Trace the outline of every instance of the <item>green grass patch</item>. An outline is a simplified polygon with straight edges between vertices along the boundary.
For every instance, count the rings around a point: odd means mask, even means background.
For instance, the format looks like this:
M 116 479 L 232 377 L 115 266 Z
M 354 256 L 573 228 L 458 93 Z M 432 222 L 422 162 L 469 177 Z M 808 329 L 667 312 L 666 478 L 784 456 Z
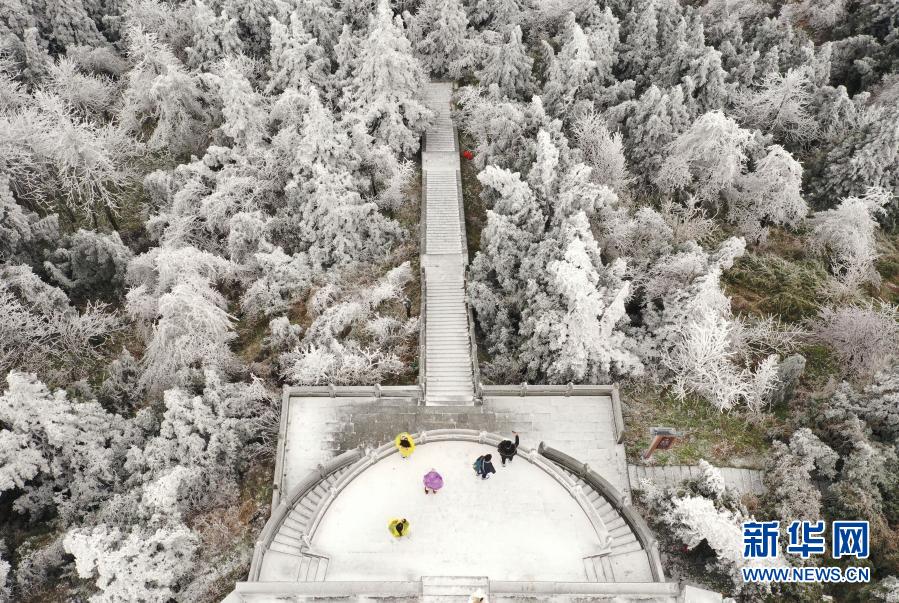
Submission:
M 719 466 L 761 466 L 763 457 L 770 445 L 769 434 L 779 426 L 781 419 L 774 415 L 765 413 L 755 414 L 739 410 L 720 412 L 706 401 L 696 398 L 680 401 L 668 393 L 649 386 L 641 387 L 626 386 L 622 392 L 626 429 L 625 442 L 628 459 L 636 463 L 650 444 L 649 428 L 655 426 L 672 427 L 685 434 L 669 451 L 658 451 L 652 456 L 657 465 L 695 464 L 702 458 Z
M 486 224 L 487 218 L 487 209 L 481 197 L 481 185 L 477 178 L 478 171 L 473 163 L 460 155 L 461 169 L 461 176 L 467 247 L 469 258 L 473 259 L 480 247 L 481 233 Z M 474 147 L 473 142 L 468 135 L 460 133 L 460 152 Z
M 896 235 L 887 235 L 883 234 L 879 237 L 877 249 L 879 256 L 875 264 L 876 269 L 882 279 L 879 289 L 872 292 L 874 296 L 894 304 L 899 304 L 899 250 L 896 245 L 897 239 Z
M 842 373 L 838 360 L 827 346 L 821 345 L 807 345 L 798 351 L 806 358 L 806 364 L 800 384 L 810 393 L 823 387 L 831 377 Z
M 722 281 L 736 311 L 755 315 L 774 314 L 788 321 L 797 322 L 816 314 L 820 303 L 820 291 L 828 276 L 820 262 L 805 260 L 790 260 L 771 254 L 756 254 L 750 253 L 736 260 L 734 266 L 723 275 Z

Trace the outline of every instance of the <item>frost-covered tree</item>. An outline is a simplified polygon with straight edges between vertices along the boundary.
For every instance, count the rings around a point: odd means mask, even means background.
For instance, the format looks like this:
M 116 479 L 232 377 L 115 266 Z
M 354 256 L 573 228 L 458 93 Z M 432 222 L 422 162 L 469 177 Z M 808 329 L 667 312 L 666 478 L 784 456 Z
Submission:
M 36 255 L 37 248 L 56 243 L 59 237 L 57 216 L 54 214 L 41 218 L 37 214 L 26 209 L 18 203 L 10 187 L 10 179 L 6 176 L 0 176 L 0 257 L 16 258 L 21 255 L 28 256 Z
M 830 306 L 823 307 L 816 318 L 810 322 L 810 334 L 813 341 L 827 345 L 832 348 L 838 358 L 845 374 L 854 378 L 865 378 L 890 365 L 899 346 L 899 308 L 887 303 L 881 302 L 876 305 L 870 302 L 864 305 Z
M 217 85 L 219 94 L 222 100 L 222 115 L 224 119 L 221 130 L 239 146 L 249 146 L 260 144 L 265 136 L 266 114 L 265 98 L 255 91 L 245 72 L 251 66 L 240 58 L 227 58 L 218 63 L 214 80 Z
M 299 344 L 279 357 L 282 375 L 292 383 L 305 385 L 379 383 L 391 375 L 401 373 L 404 367 L 400 357 L 408 353 L 409 342 L 417 335 L 419 325 L 418 316 L 401 321 L 393 318 L 383 309 L 402 298 L 404 287 L 411 281 L 411 268 L 407 262 L 391 270 L 379 281 L 370 286 L 341 291 L 337 285 L 327 285 L 318 290 L 308 302 L 315 316 Z M 348 331 L 349 337 L 340 336 Z
M 177 588 L 191 576 L 198 544 L 196 536 L 185 525 L 161 526 L 155 529 L 136 526 L 123 533 L 120 528 L 103 524 L 88 528 L 80 528 L 69 531 L 64 540 L 66 551 L 74 556 L 79 578 L 95 578 L 99 593 L 91 597 L 91 602 L 102 603 L 131 600 L 166 600 L 175 597 Z
M 526 176 L 534 163 L 537 146 L 537 135 L 541 130 L 546 131 L 557 144 L 567 147 L 567 141 L 562 132 L 562 122 L 547 115 L 540 98 L 536 96 L 527 104 L 502 99 L 496 86 L 492 86 L 487 92 L 480 88 L 463 88 L 460 94 L 462 121 L 466 130 L 476 139 L 474 164 L 480 169 L 490 165 L 511 170 Z
M 695 485 L 689 484 L 671 488 L 661 489 L 648 482 L 644 482 L 643 495 L 658 522 L 689 549 L 694 549 L 704 542 L 714 552 L 715 558 L 710 569 L 719 571 L 733 581 L 735 592 L 754 588 L 743 581 L 741 571 L 742 567 L 769 567 L 782 563 L 780 549 L 776 558 L 743 558 L 743 523 L 756 520 L 738 500 L 721 487 L 713 468 L 705 467 L 702 476 Z
M 105 289 L 115 293 L 119 292 L 124 285 L 127 266 L 132 256 L 130 249 L 123 244 L 117 231 L 107 235 L 80 229 L 68 238 L 63 247 L 56 250 L 51 260 L 44 263 L 45 268 L 54 280 L 67 290 L 82 296 Z
M 842 199 L 836 208 L 816 213 L 811 219 L 812 231 L 810 242 L 813 250 L 829 258 L 832 272 L 848 290 L 852 290 L 866 282 L 879 283 L 880 278 L 874 267 L 874 262 L 877 256 L 875 237 L 878 227 L 875 217 L 882 212 L 884 207 L 891 200 L 891 194 L 884 189 L 870 188 L 863 197 L 849 197 Z
M 26 265 L 0 267 L 0 373 L 14 368 L 39 372 L 42 376 L 68 378 L 80 376 L 99 358 L 110 337 L 120 326 L 119 317 L 107 311 L 102 303 L 89 302 L 80 312 L 70 306 L 64 292 L 43 282 Z
M 101 116 L 113 103 L 113 86 L 106 78 L 80 72 L 75 62 L 67 58 L 62 58 L 49 68 L 49 80 L 47 88 L 62 99 L 77 111 L 86 116 Z
M 501 93 L 511 98 L 526 97 L 533 89 L 532 73 L 533 59 L 528 55 L 527 50 L 522 41 L 521 26 L 515 25 L 507 28 L 501 34 L 485 35 L 485 57 L 476 75 L 482 86 L 489 87 L 495 84 Z
M 349 107 L 362 121 L 378 143 L 387 145 L 397 153 L 411 155 L 418 149 L 420 136 L 433 115 L 424 103 L 423 95 L 426 78 L 421 66 L 412 54 L 411 44 L 403 31 L 401 18 L 394 19 L 388 0 L 380 0 L 376 14 L 371 19 L 367 36 L 360 47 L 348 93 Z
M 812 83 L 806 70 L 798 69 L 782 74 L 776 72 L 768 73 L 757 90 L 736 97 L 734 116 L 747 128 L 757 128 L 774 135 L 775 139 L 790 143 L 804 142 L 815 139 L 818 134 L 818 125 L 811 113 L 810 108 L 812 97 Z
M 272 316 L 287 310 L 290 304 L 298 300 L 302 294 L 306 292 L 313 276 L 313 271 L 305 254 L 286 255 L 281 247 L 275 247 L 270 250 L 261 249 L 252 255 L 257 268 L 258 278 L 248 286 L 241 299 L 241 307 L 249 315 L 254 316 L 261 315 Z
M 831 486 L 830 493 L 834 498 L 834 514 L 838 516 L 848 515 L 864 517 L 871 523 L 872 540 L 878 537 L 888 539 L 892 531 L 889 525 L 889 506 L 899 485 L 899 459 L 892 443 L 884 444 L 868 438 L 865 423 L 851 414 L 842 424 L 838 423 L 834 426 L 842 432 L 846 450 L 836 483 Z
M 289 24 L 284 25 L 274 17 L 270 17 L 271 42 L 269 76 L 269 81 L 266 87 L 266 92 L 283 91 L 291 87 L 299 88 L 307 81 L 320 86 L 325 83 L 330 72 L 330 63 L 314 37 L 305 29 L 299 13 L 295 10 L 289 17 Z
M 469 11 L 469 19 L 473 25 L 486 29 L 499 30 L 511 25 L 520 25 L 522 18 L 525 3 L 521 0 L 474 0 L 466 3 Z
M 815 2 L 808 0 L 799 1 L 785 4 L 782 11 L 794 24 L 800 24 L 810 27 L 815 30 L 825 30 L 831 28 L 846 17 L 847 0 L 823 0 Z
M 555 115 L 563 116 L 573 109 L 577 101 L 589 100 L 592 107 L 592 92 L 596 81 L 600 79 L 599 66 L 593 57 L 593 48 L 587 36 L 575 19 L 573 14 L 569 14 L 565 29 L 561 35 L 564 41 L 558 53 L 553 53 L 550 46 L 549 51 L 552 56 L 547 72 L 547 80 L 544 86 L 544 94 L 547 105 Z
M 127 33 L 128 55 L 134 66 L 128 71 L 127 82 L 119 115 L 125 128 L 137 136 L 152 130 L 147 139 L 148 148 L 177 154 L 198 150 L 203 144 L 211 118 L 207 107 L 206 94 L 197 76 L 189 72 L 168 46 L 160 41 L 156 35 L 134 28 Z
M 833 479 L 836 474 L 836 465 L 840 456 L 806 428 L 802 428 L 793 433 L 788 444 L 776 440 L 766 460 L 764 480 L 767 489 L 766 502 L 771 508 L 774 516 L 783 522 L 800 521 L 817 521 L 822 515 L 822 496 L 813 479 Z
M 828 152 L 822 162 L 821 175 L 814 185 L 818 197 L 831 203 L 834 198 L 863 195 L 870 186 L 878 187 L 899 195 L 899 126 L 899 104 L 894 102 L 886 105 L 874 104 L 863 108 L 852 125 Z
M 11 599 L 11 585 L 9 584 L 10 572 L 11 567 L 8 561 L 4 560 L 0 555 L 0 596 L 6 599 Z
M 663 191 L 673 191 L 686 189 L 692 185 L 698 198 L 715 206 L 718 202 L 721 193 L 730 189 L 743 170 L 747 159 L 745 150 L 752 137 L 751 132 L 740 128 L 738 124 L 718 110 L 704 114 L 698 118 L 689 129 L 668 146 L 666 159 L 655 180 Z
M 523 309 L 520 333 L 529 341 L 519 357 L 529 374 L 545 374 L 548 381 L 559 383 L 574 381 L 595 382 L 608 379 L 610 374 L 638 374 L 643 370 L 640 361 L 628 348 L 624 334 L 615 326 L 626 317 L 624 302 L 628 294 L 628 284 L 621 282 L 625 264 L 621 260 L 609 267 L 603 266 L 599 248 L 590 232 L 586 215 L 578 212 L 561 227 L 561 258 L 549 260 L 545 268 L 548 274 L 547 283 L 540 288 L 528 287 L 533 294 L 527 307 Z
M 682 398 L 692 394 L 710 400 L 718 409 L 727 410 L 743 402 L 755 411 L 769 400 L 777 382 L 777 358 L 772 355 L 763 355 L 756 367 L 754 358 L 747 365 L 740 324 L 733 318 L 730 301 L 721 289 L 720 277 L 746 249 L 744 239 L 732 238 L 724 242 L 714 254 L 708 254 L 693 241 L 682 244 L 672 253 L 665 254 L 653 261 L 647 275 L 639 279 L 643 326 L 636 330 L 641 358 L 646 365 L 652 367 L 660 380 L 672 383 L 674 395 Z
M 30 201 L 33 207 L 57 208 L 75 224 L 79 218 L 89 218 L 96 222 L 98 213 L 102 212 L 116 228 L 114 213 L 121 204 L 123 194 L 133 182 L 134 175 L 131 163 L 141 152 L 139 146 L 116 124 L 97 124 L 80 115 L 59 96 L 38 90 L 30 107 L 0 115 L 0 144 L 5 156 L 5 169 L 20 199 Z
M 131 410 L 135 408 L 141 400 L 141 393 L 139 385 L 140 373 L 140 365 L 131 353 L 124 349 L 107 367 L 105 377 L 97 393 L 98 400 L 104 407 L 124 415 L 129 415 Z
M 371 201 L 365 202 L 355 190 L 348 174 L 328 169 L 317 164 L 313 169 L 310 180 L 301 184 L 297 182 L 288 185 L 287 196 L 297 198 L 288 202 L 297 208 L 297 218 L 292 238 L 297 241 L 295 246 L 308 254 L 310 263 L 318 268 L 369 260 L 384 255 L 394 241 L 398 240 L 400 232 L 399 226 L 379 213 L 377 205 Z
M 544 378 L 556 382 L 610 379 L 610 374 L 640 373 L 640 362 L 628 351 L 624 336 L 613 331 L 623 316 L 627 285 L 621 281 L 625 264 L 604 265 L 587 221 L 599 208 L 615 199 L 611 190 L 590 183 L 589 168 L 582 164 L 566 165 L 560 163 L 560 152 L 545 130 L 537 135 L 536 156 L 525 183 L 519 174 L 489 166 L 479 176 L 489 208 L 487 225 L 482 233 L 481 249 L 472 264 L 471 301 L 481 327 L 487 335 L 487 345 L 505 378 Z
M 226 300 L 212 285 L 227 275 L 231 267 L 228 261 L 190 247 L 177 249 L 156 248 L 132 261 L 128 271 L 128 281 L 135 285 L 127 294 L 127 310 L 148 332 L 147 350 L 142 360 L 144 368 L 141 382 L 144 387 L 161 389 L 184 378 L 180 371 L 198 367 L 227 369 L 232 366 L 233 356 L 228 343 L 236 337 L 233 328 L 234 318 L 228 314 Z
M 158 433 L 149 439 L 141 450 L 130 450 L 126 468 L 132 475 L 140 475 L 142 484 L 167 476 L 177 467 L 194 468 L 200 471 L 182 475 L 180 496 L 187 497 L 191 493 L 200 497 L 216 495 L 208 490 L 218 483 L 225 483 L 234 476 L 237 469 L 245 459 L 245 448 L 251 436 L 253 425 L 247 418 L 259 410 L 259 404 L 266 405 L 268 396 L 262 384 L 255 380 L 250 383 L 223 383 L 218 372 L 209 369 L 201 375 L 204 386 L 202 394 L 196 395 L 179 388 L 167 389 L 163 396 L 164 411 L 162 415 Z
M 473 47 L 468 38 L 468 20 L 464 9 L 460 0 L 424 0 L 414 17 L 410 26 L 410 36 L 423 67 L 435 76 L 456 79 L 473 64 Z
M 766 241 L 769 224 L 796 228 L 808 215 L 808 207 L 801 193 L 803 169 L 801 164 L 787 151 L 778 145 L 773 145 L 767 149 L 767 153 L 757 164 L 755 170 L 739 180 L 737 184 L 737 190 L 728 196 L 728 220 L 738 225 L 744 235 L 754 241 L 761 242 Z
M 636 100 L 625 101 L 611 108 L 606 114 L 610 129 L 620 131 L 623 137 L 626 156 L 633 172 L 644 190 L 655 189 L 653 178 L 658 174 L 665 158 L 665 151 L 678 135 L 689 126 L 689 116 L 684 103 L 683 91 L 679 86 L 665 92 L 653 84 Z
M 6 376 L 7 388 L 0 397 L 0 423 L 9 428 L 0 430 L 0 454 L 5 461 L 0 472 L 0 489 L 20 491 L 13 506 L 19 513 L 28 513 L 34 520 L 52 508 L 68 522 L 84 516 L 118 481 L 116 466 L 124 456 L 125 428 L 120 417 L 106 413 L 96 402 L 76 402 L 68 398 L 65 391 L 59 390 L 52 392 L 32 374 L 12 372 Z
M 217 61 L 241 52 L 243 45 L 238 29 L 238 19 L 230 16 L 224 11 L 217 15 L 215 11 L 216 5 L 211 6 L 199 0 L 195 0 L 191 16 L 189 21 L 192 32 L 192 44 L 187 50 L 189 65 L 194 68 L 208 69 Z
M 611 133 L 606 126 L 603 119 L 597 114 L 588 114 L 575 123 L 575 143 L 583 154 L 584 161 L 591 169 L 591 177 L 594 183 L 607 186 L 620 195 L 625 192 L 632 178 L 628 171 L 626 159 L 624 154 L 622 137 L 620 133 Z

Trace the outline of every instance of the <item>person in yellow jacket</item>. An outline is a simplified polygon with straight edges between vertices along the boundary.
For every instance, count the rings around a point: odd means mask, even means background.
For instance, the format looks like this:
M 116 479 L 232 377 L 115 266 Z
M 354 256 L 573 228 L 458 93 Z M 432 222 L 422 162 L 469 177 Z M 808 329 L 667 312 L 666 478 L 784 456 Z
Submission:
M 401 519 L 395 518 L 390 520 L 388 527 L 390 532 L 394 537 L 399 538 L 408 535 L 409 527 L 409 523 L 407 519 L 403 518 Z
M 409 457 L 414 452 L 415 446 L 414 440 L 410 434 L 404 432 L 396 436 L 395 444 L 399 452 L 404 459 Z

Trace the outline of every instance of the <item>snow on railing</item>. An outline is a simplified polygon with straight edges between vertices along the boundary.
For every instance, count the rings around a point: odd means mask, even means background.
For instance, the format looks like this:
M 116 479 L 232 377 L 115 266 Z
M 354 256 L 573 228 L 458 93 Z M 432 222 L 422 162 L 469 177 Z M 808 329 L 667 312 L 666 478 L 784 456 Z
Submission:
M 256 542 L 248 581 L 258 581 L 262 566 L 263 558 L 292 508 L 324 479 L 329 475 L 357 461 L 364 453 L 361 447 L 346 452 L 320 465 L 318 469 L 310 473 L 304 478 L 292 489 L 287 497 L 282 499 L 273 510 L 260 535 Z
M 590 468 L 586 463 L 582 463 L 562 452 L 547 446 L 542 441 L 538 447 L 539 454 L 560 465 L 585 481 L 594 489 L 608 500 L 626 522 L 646 553 L 653 578 L 656 582 L 663 582 L 665 578 L 657 541 L 654 535 L 645 521 L 614 485 Z
M 427 376 L 426 372 L 427 362 L 427 336 L 426 321 L 427 305 L 426 301 L 427 295 L 427 284 L 426 269 L 423 264 L 420 268 L 421 295 L 420 299 L 419 332 L 419 376 L 418 381 L 421 397 L 418 404 L 424 404 L 427 390 Z M 422 240 L 422 245 L 424 245 L 424 234 Z

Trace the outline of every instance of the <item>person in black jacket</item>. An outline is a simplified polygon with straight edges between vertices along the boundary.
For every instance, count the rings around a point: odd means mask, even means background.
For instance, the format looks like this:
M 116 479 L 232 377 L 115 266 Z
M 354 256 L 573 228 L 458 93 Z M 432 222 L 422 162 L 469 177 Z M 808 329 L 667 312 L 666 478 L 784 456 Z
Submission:
M 498 444 L 498 451 L 500 454 L 503 466 L 505 466 L 507 459 L 510 463 L 517 452 L 517 448 L 519 444 L 519 437 L 518 433 L 513 431 L 515 435 L 515 441 L 504 440 Z
M 492 454 L 487 454 L 480 457 L 475 461 L 474 466 L 475 470 L 482 480 L 488 478 L 490 474 L 495 474 L 496 472 L 495 468 L 492 463 Z

